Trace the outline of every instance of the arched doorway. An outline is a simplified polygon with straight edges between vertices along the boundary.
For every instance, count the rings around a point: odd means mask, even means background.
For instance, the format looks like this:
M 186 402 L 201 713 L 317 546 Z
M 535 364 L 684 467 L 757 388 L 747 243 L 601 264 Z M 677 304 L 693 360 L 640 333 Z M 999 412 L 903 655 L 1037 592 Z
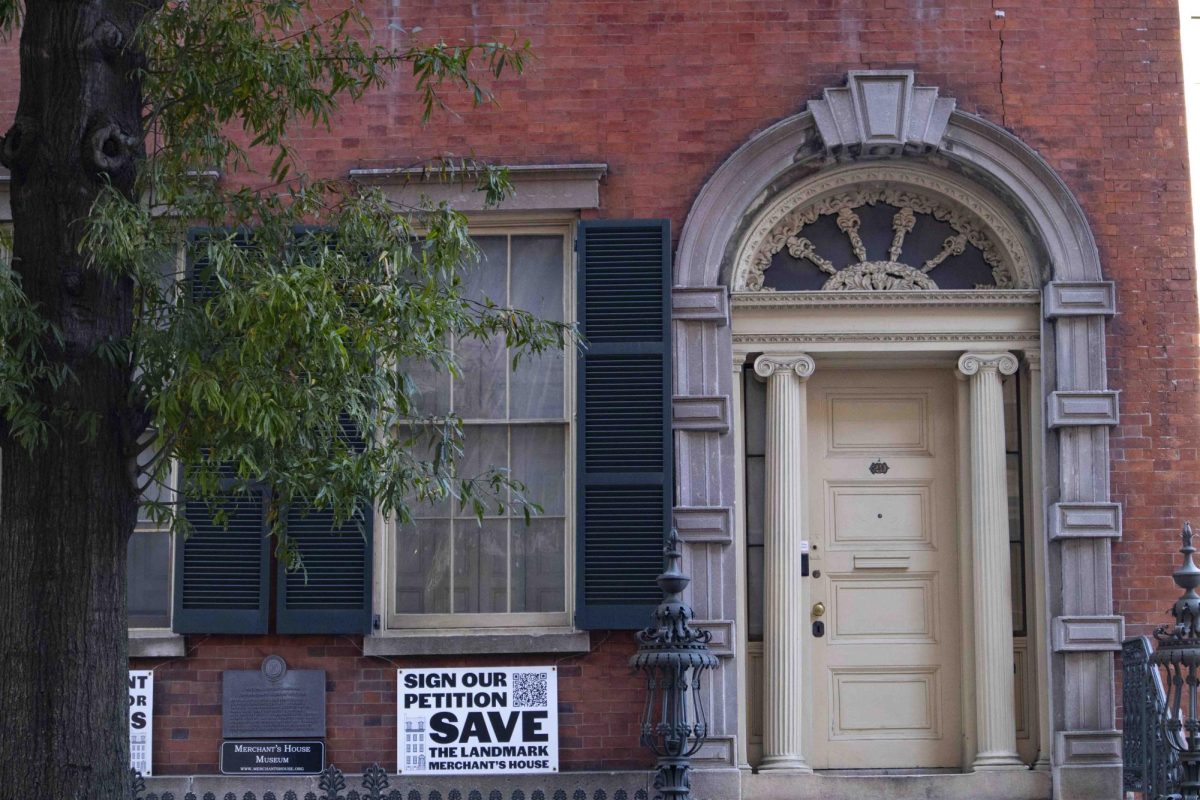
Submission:
M 718 408 L 710 425 L 691 419 L 677 426 L 678 526 L 707 571 L 742 589 L 722 605 L 737 670 L 713 691 L 739 764 L 749 764 L 755 709 L 765 712 L 764 766 L 802 772 L 813 766 L 803 744 L 820 730 L 819 766 L 859 765 L 846 731 L 866 731 L 896 752 L 934 731 L 963 742 L 956 759 L 915 746 L 893 757 L 930 770 L 954 760 L 961 771 L 1016 767 L 1025 759 L 1052 773 L 1063 797 L 1076 787 L 1120 786 L 1119 738 L 1110 701 L 1113 685 L 1112 651 L 1120 647 L 1120 620 L 1111 614 L 1109 542 L 1119 531 L 1119 510 L 1108 500 L 1106 427 L 1116 422 L 1115 394 L 1106 390 L 1102 331 L 1113 306 L 1084 217 L 1064 186 L 1031 150 L 1000 128 L 952 109 L 954 103 L 898 72 L 851 73 L 847 84 L 751 139 L 720 168 L 698 196 L 683 232 L 676 259 L 676 406 Z M 769 396 L 789 397 L 791 426 L 820 426 L 823 438 L 789 432 L 792 450 L 775 458 L 775 479 L 802 487 L 799 511 L 780 500 L 764 510 L 792 520 L 775 526 L 779 558 L 763 558 L 765 605 L 778 604 L 773 646 L 764 611 L 763 659 L 778 661 L 761 685 L 773 698 L 751 703 L 747 531 L 745 373 L 757 361 Z M 838 503 L 856 513 L 884 501 L 829 489 L 841 479 L 816 457 L 857 441 L 868 466 L 913 456 L 912 434 L 923 426 L 929 442 L 953 440 L 953 477 L 934 480 L 895 470 L 890 500 L 872 513 L 901 520 L 925 503 L 951 533 L 908 526 L 927 551 L 948 552 L 928 535 L 957 543 L 955 557 L 926 563 L 912 545 L 886 548 L 887 537 L 836 553 Z M 998 635 L 995 621 L 1013 612 L 995 567 L 997 538 L 1008 531 L 1006 485 L 996 499 L 997 468 L 972 462 L 979 443 L 1003 434 L 1004 377 L 1019 372 L 1025 419 L 1020 460 L 1024 487 L 1028 637 L 1022 654 L 1028 714 L 1011 699 L 1020 682 L 1000 679 L 996 654 L 1022 637 Z M 834 615 L 862 605 L 883 586 L 894 595 L 886 608 L 930 596 L 884 623 L 884 638 L 939 640 L 929 653 L 905 655 L 902 664 L 846 664 L 854 636 L 878 636 L 852 619 L 813 619 L 816 603 L 833 597 Z M 821 579 L 765 575 L 805 541 L 827 549 Z M 877 724 L 873 697 L 907 693 L 906 716 L 891 730 Z M 957 488 L 927 490 L 939 499 L 897 501 L 902 482 Z M 917 416 L 889 421 L 864 409 L 902 408 Z M 839 626 L 814 653 L 812 625 Z M 1020 753 L 1013 735 L 1022 723 L 1035 750 Z M 931 376 L 957 373 L 964 379 L 949 389 Z M 818 410 L 806 395 L 797 414 L 795 395 L 816 390 Z M 915 234 L 921 217 L 929 217 L 928 235 Z M 915 260 L 918 239 L 934 249 Z M 767 426 L 790 424 L 766 411 Z M 957 667 L 944 653 L 959 644 Z M 877 662 L 889 642 L 875 641 Z
M 1035 758 L 1036 733 L 1028 724 L 1035 693 L 1028 659 L 1030 624 L 1023 499 L 1033 495 L 1021 480 L 1032 473 L 1018 422 L 1031 405 L 1017 384 L 1032 385 L 1040 352 L 1039 302 L 1028 241 L 1004 205 L 969 182 L 927 163 L 831 166 L 781 192 L 758 215 L 742 237 L 731 279 L 733 360 L 745 364 L 733 426 L 745 439 L 739 516 L 746 553 L 747 706 L 763 708 L 762 717 L 748 716 L 748 760 L 759 769 L 1019 769 Z M 804 576 L 793 550 L 807 551 L 810 572 Z

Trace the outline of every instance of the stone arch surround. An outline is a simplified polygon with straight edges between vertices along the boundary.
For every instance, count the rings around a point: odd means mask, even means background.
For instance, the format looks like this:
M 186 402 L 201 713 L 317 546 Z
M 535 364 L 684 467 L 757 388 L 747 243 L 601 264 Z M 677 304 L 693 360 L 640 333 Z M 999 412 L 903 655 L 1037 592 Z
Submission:
M 781 190 L 836 164 L 850 160 L 925 163 L 960 174 L 1000 198 L 1016 216 L 1031 241 L 1042 287 L 1042 396 L 1045 400 L 1042 442 L 1046 518 L 1040 526 L 1046 543 L 1043 628 L 1049 639 L 1048 683 L 1051 768 L 1056 798 L 1120 796 L 1122 743 L 1116 728 L 1114 658 L 1124 634 L 1121 619 L 1112 613 L 1111 542 L 1121 534 L 1120 508 L 1110 501 L 1108 432 L 1117 421 L 1117 394 L 1106 389 L 1105 322 L 1114 312 L 1113 285 L 1103 280 L 1098 250 L 1083 211 L 1064 183 L 1035 151 L 1007 131 L 975 115 L 952 110 L 954 101 L 937 97 L 936 89 L 915 86 L 911 71 L 850 72 L 846 86 L 829 89 L 806 110 L 775 124 L 751 138 L 720 166 L 699 193 L 687 217 L 676 252 L 674 305 L 676 472 L 676 524 L 688 547 L 697 616 L 712 628 L 725 656 L 735 655 L 739 565 L 733 545 L 736 443 L 731 431 L 733 384 L 728 287 L 736 253 L 747 226 Z M 737 671 L 729 668 L 712 686 L 715 728 L 730 741 L 737 733 Z M 866 118 L 874 105 L 893 103 L 896 96 L 906 100 L 890 138 L 867 125 L 838 117 L 839 110 L 855 108 Z M 711 755 L 728 764 L 734 749 Z M 922 92 L 930 116 L 914 121 L 922 110 Z M 851 98 L 839 106 L 839 92 Z

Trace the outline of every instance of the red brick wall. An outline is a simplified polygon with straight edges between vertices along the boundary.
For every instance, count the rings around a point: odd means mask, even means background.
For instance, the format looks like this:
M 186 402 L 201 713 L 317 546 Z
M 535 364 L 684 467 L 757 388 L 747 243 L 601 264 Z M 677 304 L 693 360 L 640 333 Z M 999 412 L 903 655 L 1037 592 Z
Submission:
M 650 763 L 639 747 L 639 717 L 644 696 L 644 682 L 628 668 L 628 658 L 635 650 L 631 632 L 593 633 L 591 653 L 577 656 L 364 657 L 361 636 L 189 636 L 187 656 L 174 659 L 134 659 L 130 668 L 155 670 L 153 765 L 155 774 L 217 774 L 221 734 L 221 675 L 224 670 L 258 670 L 265 655 L 280 654 L 291 669 L 319 669 L 327 671 L 327 761 L 353 773 L 375 762 L 395 773 L 397 737 L 397 668 L 540 664 L 558 666 L 560 769 L 573 770 L 641 767 Z
M 1054 3 L 1029 0 L 938 3 L 915 0 L 673 0 L 574 0 L 570 2 L 426 0 L 378 6 L 377 38 L 388 41 L 390 24 L 424 27 L 423 38 L 530 39 L 537 58 L 524 76 L 497 85 L 500 107 L 469 110 L 456 101 L 461 116 L 442 115 L 422 127 L 405 79 L 343 111 L 330 131 L 294 133 L 313 173 L 341 175 L 354 166 L 392 166 L 447 152 L 515 163 L 604 161 L 610 169 L 602 191 L 601 217 L 669 216 L 677 234 L 700 186 L 728 155 L 753 133 L 798 110 L 824 87 L 839 84 L 848 68 L 910 68 L 965 110 L 1005 126 L 1038 151 L 1070 186 L 1092 222 L 1107 277 L 1117 283 L 1119 313 L 1108 330 L 1109 386 L 1121 390 L 1122 422 L 1112 436 L 1113 496 L 1125 506 L 1125 539 L 1114 546 L 1114 602 L 1134 635 L 1165 619 L 1163 612 L 1176 593 L 1169 579 L 1182 519 L 1200 520 L 1197 392 L 1197 308 L 1190 233 L 1176 4 L 1130 0 Z M 162 665 L 157 674 L 155 764 L 159 772 L 214 771 L 219 731 L 219 672 L 228 668 L 256 668 L 263 655 L 278 651 L 294 667 L 324 667 L 333 683 L 329 704 L 330 758 L 348 768 L 373 760 L 395 766 L 394 667 L 416 661 L 363 658 L 354 639 L 214 637 L 190 640 L 191 656 Z M 624 670 L 630 638 L 614 635 L 590 655 L 561 662 L 563 767 L 616 767 L 639 761 L 634 723 L 639 686 Z M 0 117 L 11 120 L 16 82 L 9 80 L 0 91 Z M 12 49 L 0 53 L 0 75 L 13 75 Z M 427 664 L 466 663 L 461 659 L 428 659 Z M 517 663 L 501 656 L 487 663 Z

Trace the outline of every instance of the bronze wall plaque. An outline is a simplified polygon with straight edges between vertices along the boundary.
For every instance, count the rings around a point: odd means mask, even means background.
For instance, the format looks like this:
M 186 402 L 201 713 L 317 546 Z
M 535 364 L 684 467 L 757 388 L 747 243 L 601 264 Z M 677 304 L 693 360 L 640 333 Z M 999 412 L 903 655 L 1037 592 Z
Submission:
M 228 739 L 287 737 L 302 738 L 308 737 L 324 738 L 326 734 L 325 693 L 325 670 L 289 670 L 281 656 L 267 656 L 259 670 L 228 670 L 224 672 L 222 685 L 223 737 Z

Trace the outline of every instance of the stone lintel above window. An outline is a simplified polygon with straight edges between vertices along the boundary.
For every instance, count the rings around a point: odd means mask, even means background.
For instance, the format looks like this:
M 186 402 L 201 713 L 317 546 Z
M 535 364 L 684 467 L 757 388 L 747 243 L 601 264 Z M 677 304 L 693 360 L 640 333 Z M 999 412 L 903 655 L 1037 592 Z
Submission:
M 540 211 L 594 209 L 599 207 L 599 182 L 606 175 L 608 167 L 605 163 L 507 165 L 510 180 L 516 191 L 493 211 Z M 475 188 L 475 180 L 466 174 L 460 179 L 441 173 L 432 174 L 424 167 L 403 167 L 399 168 L 358 168 L 350 170 L 349 179 L 382 187 L 391 201 L 415 207 L 425 198 L 436 204 L 444 201 L 458 211 L 483 211 L 485 195 Z

